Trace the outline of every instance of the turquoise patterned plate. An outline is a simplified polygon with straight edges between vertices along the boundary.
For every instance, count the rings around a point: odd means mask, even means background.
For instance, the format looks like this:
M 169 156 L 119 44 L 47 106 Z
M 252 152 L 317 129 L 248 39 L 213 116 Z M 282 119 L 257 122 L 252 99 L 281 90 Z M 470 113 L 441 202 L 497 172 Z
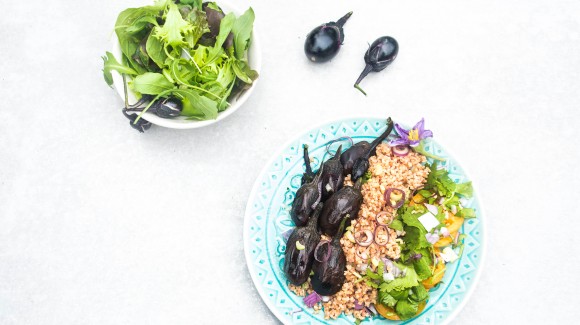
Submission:
M 325 320 L 322 311 L 315 315 L 312 309 L 306 308 L 301 298 L 295 295 L 287 288 L 287 281 L 282 270 L 286 243 L 281 234 L 294 226 L 289 215 L 289 208 L 300 185 L 300 178 L 304 168 L 302 154 L 302 144 L 308 144 L 313 162 L 313 170 L 317 169 L 321 161 L 327 158 L 326 146 L 329 141 L 344 136 L 351 136 L 355 142 L 366 140 L 372 141 L 386 129 L 385 118 L 354 118 L 328 123 L 306 132 L 286 145 L 267 163 L 257 180 L 250 195 L 245 213 L 244 234 L 244 248 L 249 271 L 256 287 L 263 300 L 278 319 L 285 324 L 353 324 L 354 318 L 343 315 L 335 320 Z M 462 232 L 468 235 L 465 241 L 465 249 L 460 259 L 449 265 L 442 284 L 430 291 L 430 298 L 424 311 L 416 318 L 406 321 L 390 321 L 378 316 L 361 324 L 446 324 L 457 314 L 469 298 L 481 273 L 485 245 L 484 215 L 476 194 L 466 205 L 476 210 L 477 218 L 469 220 L 462 225 Z M 451 176 L 457 183 L 469 180 L 464 171 L 452 156 L 434 140 L 425 146 L 429 152 L 448 159 L 443 165 L 450 171 Z

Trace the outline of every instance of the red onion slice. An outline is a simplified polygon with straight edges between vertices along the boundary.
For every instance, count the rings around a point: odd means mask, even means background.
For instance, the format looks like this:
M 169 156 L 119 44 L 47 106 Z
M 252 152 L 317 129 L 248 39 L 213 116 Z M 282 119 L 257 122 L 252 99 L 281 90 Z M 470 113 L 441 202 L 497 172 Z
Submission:
M 409 155 L 410 149 L 408 146 L 399 145 L 401 146 L 395 146 L 391 148 L 392 152 L 395 156 L 402 157 Z
M 438 213 L 438 209 L 435 205 L 427 204 L 429 203 L 424 203 L 424 205 L 430 213 L 434 215 L 435 217 Z
M 372 244 L 373 240 L 373 233 L 369 230 L 362 230 L 360 231 L 359 231 L 354 234 L 354 238 L 358 245 L 365 247 L 369 246 Z
M 389 206 L 396 209 L 400 208 L 404 203 L 405 201 L 405 193 L 403 190 L 396 188 L 388 188 L 385 192 L 384 196 L 387 206 Z M 393 204 L 392 200 L 391 199 L 393 192 L 399 192 L 401 196 L 399 200 L 398 200 Z
M 355 299 L 354 304 L 354 309 L 357 310 L 361 310 L 365 307 L 359 303 L 358 300 Z
M 334 155 L 334 153 L 331 153 L 330 150 L 330 146 L 334 143 L 341 141 L 347 140 L 350 142 L 350 146 L 354 145 L 353 144 L 353 141 L 351 137 L 345 136 L 329 141 L 326 146 L 326 152 L 330 155 Z
M 388 226 L 391 222 L 391 215 L 389 215 L 389 212 L 385 211 L 380 211 L 375 217 L 376 223 L 382 226 Z
M 377 245 L 382 246 L 386 246 L 389 241 L 390 237 L 389 233 L 389 229 L 386 226 L 380 225 L 376 227 L 374 235 L 374 240 Z M 383 241 L 385 242 L 381 241 L 378 240 L 379 236 L 379 230 L 382 230 L 380 229 L 384 229 L 386 237 L 387 238 Z
M 331 250 L 330 241 L 322 241 L 320 242 L 319 242 L 315 249 L 314 254 L 314 256 L 315 260 L 321 263 L 327 262 L 330 257 L 331 253 Z M 327 251 L 325 255 L 322 260 L 319 257 L 319 252 L 320 248 L 325 244 L 329 245 L 328 246 Z

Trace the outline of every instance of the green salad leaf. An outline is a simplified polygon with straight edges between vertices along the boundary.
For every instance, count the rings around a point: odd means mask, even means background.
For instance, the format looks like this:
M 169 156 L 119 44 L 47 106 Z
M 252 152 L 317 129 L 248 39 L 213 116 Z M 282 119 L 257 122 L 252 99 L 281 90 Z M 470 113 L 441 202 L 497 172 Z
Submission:
M 103 72 L 105 81 L 109 86 L 113 86 L 113 79 L 111 71 L 116 71 L 122 74 L 135 75 L 138 73 L 131 68 L 121 64 L 115 58 L 112 53 L 106 51 L 106 56 L 103 56 L 104 64 Z
M 142 94 L 158 95 L 168 90 L 175 88 L 174 84 L 167 79 L 163 74 L 157 73 L 148 72 L 137 76 L 132 80 L 131 84 L 134 90 Z
M 235 54 L 236 58 L 240 59 L 244 59 L 246 51 L 248 48 L 255 18 L 254 10 L 250 7 L 247 11 L 236 20 L 232 28 L 232 31 L 234 35 L 234 40 Z

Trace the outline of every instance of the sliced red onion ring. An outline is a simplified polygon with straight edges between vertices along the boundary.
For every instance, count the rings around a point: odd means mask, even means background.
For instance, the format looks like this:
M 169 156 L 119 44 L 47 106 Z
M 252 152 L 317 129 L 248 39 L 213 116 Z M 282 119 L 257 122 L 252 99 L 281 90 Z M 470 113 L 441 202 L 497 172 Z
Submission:
M 388 226 L 391 222 L 391 215 L 389 215 L 389 212 L 385 211 L 380 211 L 375 217 L 377 224 L 381 225 L 382 226 Z M 386 218 L 387 220 L 384 219 Z
M 289 229 L 285 231 L 281 234 L 282 238 L 287 242 L 290 236 L 294 230 L 296 228 L 292 228 L 290 229 Z
M 354 304 L 354 309 L 357 310 L 362 310 L 364 307 L 364 305 L 359 304 L 358 300 L 355 299 Z
M 321 263 L 327 262 L 330 257 L 331 253 L 331 250 L 330 241 L 322 241 L 320 242 L 319 242 L 315 249 L 314 254 L 314 256 L 315 260 Z M 321 260 L 319 257 L 319 252 L 320 248 L 325 244 L 328 244 L 328 246 L 326 254 Z
M 395 156 L 403 157 L 408 155 L 410 151 L 410 148 L 407 146 L 399 145 L 401 146 L 395 146 L 391 148 L 392 152 Z
M 330 155 L 334 155 L 334 153 L 331 153 L 330 150 L 330 146 L 334 143 L 341 141 L 347 140 L 349 141 L 351 146 L 353 145 L 353 141 L 351 137 L 345 136 L 329 141 L 326 146 L 326 152 Z
M 304 298 L 303 300 L 306 306 L 307 306 L 310 308 L 311 308 L 319 302 L 320 302 L 322 298 L 318 293 L 314 292 Z
M 371 314 L 375 315 L 379 314 L 378 313 L 374 305 L 375 304 L 370 304 L 370 306 L 366 308 L 371 312 Z
M 388 227 L 381 225 L 380 225 L 375 228 L 374 239 L 375 243 L 380 246 L 384 246 L 388 243 L 390 238 L 389 234 L 389 230 Z M 384 229 L 385 230 L 386 238 L 384 241 L 379 241 L 378 238 L 378 233 L 380 229 Z
M 404 203 L 405 201 L 405 193 L 403 190 L 396 188 L 388 188 L 385 192 L 384 196 L 387 206 L 389 206 L 396 209 L 400 208 Z M 393 193 L 393 192 L 397 192 L 401 194 L 401 198 L 393 204 L 393 202 L 391 202 L 391 197 Z
M 365 247 L 369 246 L 372 244 L 373 240 L 373 233 L 369 230 L 362 230 L 360 231 L 359 231 L 354 234 L 354 238 L 358 245 Z
M 424 203 L 424 205 L 430 213 L 434 215 L 435 217 L 438 213 L 438 209 L 435 205 L 427 204 L 429 203 Z

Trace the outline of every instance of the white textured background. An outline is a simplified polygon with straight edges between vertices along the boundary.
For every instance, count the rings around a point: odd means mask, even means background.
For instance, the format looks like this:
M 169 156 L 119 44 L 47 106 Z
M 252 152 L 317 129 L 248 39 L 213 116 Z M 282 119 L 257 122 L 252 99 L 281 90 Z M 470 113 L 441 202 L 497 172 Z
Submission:
M 577 322 L 580 261 L 578 231 L 580 104 L 580 2 L 547 0 L 409 1 L 298 1 L 236 0 L 238 7 L 254 6 L 263 48 L 263 71 L 258 89 L 244 107 L 220 124 L 197 130 L 179 131 L 154 127 L 145 134 L 136 133 L 121 114 L 122 99 L 103 82 L 101 56 L 110 47 L 109 38 L 118 11 L 143 1 L 32 1 L 2 1 L 0 23 L 0 324 L 277 324 L 252 285 L 242 250 L 242 218 L 250 188 L 267 158 L 286 140 L 316 123 L 353 115 L 389 115 L 410 125 L 423 116 L 439 141 L 448 147 L 471 173 L 487 211 L 488 253 L 483 275 L 472 298 L 453 324 L 571 324 Z M 351 9 L 355 13 L 347 24 L 344 49 L 332 62 L 322 65 L 309 64 L 303 54 L 304 36 L 317 24 L 336 19 Z M 369 76 L 362 84 L 369 94 L 366 98 L 351 87 L 363 67 L 362 59 L 367 43 L 382 35 L 396 36 L 400 44 L 399 58 L 384 72 Z

